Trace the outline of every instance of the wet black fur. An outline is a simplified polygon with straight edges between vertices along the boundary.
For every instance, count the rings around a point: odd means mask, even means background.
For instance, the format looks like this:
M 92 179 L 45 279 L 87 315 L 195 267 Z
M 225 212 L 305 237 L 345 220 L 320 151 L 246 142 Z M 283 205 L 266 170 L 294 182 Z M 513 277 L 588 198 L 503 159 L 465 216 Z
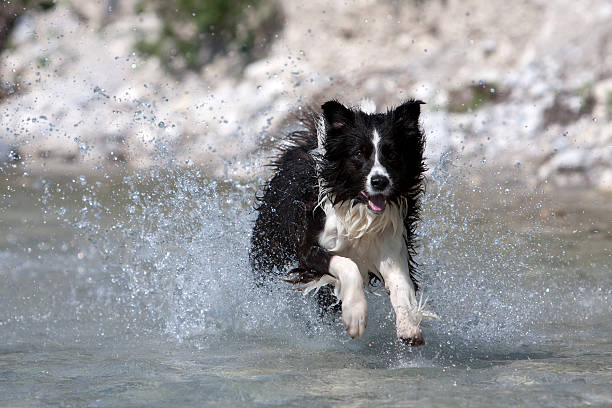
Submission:
M 418 122 L 421 101 L 409 100 L 395 109 L 386 112 L 369 115 L 355 109 L 350 109 L 335 101 L 326 102 L 322 107 L 326 131 L 325 155 L 312 154 L 317 147 L 317 113 L 309 110 L 298 118 L 302 128 L 289 134 L 286 143 L 272 164 L 274 174 L 265 187 L 263 195 L 258 197 L 257 218 L 252 235 L 250 257 L 252 267 L 259 277 L 281 276 L 291 283 L 304 283 L 315 280 L 328 273 L 329 262 L 332 254 L 318 245 L 318 237 L 324 226 L 326 214 L 317 206 L 319 194 L 319 184 L 316 165 L 318 161 L 322 181 L 321 185 L 336 201 L 368 200 L 360 194 L 364 189 L 367 175 L 373 164 L 369 158 L 374 147 L 371 142 L 372 127 L 376 128 L 381 138 L 380 161 L 387 170 L 393 182 L 393 190 L 387 198 L 388 205 L 403 196 L 408 202 L 408 213 L 404 220 L 411 278 L 418 289 L 417 265 L 415 261 L 415 228 L 419 217 L 420 197 L 423 191 L 423 175 L 425 168 L 423 157 L 425 139 Z

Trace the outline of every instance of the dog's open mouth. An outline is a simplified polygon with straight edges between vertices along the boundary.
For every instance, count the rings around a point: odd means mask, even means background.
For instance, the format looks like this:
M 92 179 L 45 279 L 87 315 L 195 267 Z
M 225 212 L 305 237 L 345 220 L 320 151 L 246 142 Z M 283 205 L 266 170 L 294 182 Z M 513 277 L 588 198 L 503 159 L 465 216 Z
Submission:
M 375 195 L 369 195 L 364 191 L 360 192 L 368 201 L 367 205 L 368 209 L 377 214 L 383 212 L 386 206 L 386 196 L 381 194 Z

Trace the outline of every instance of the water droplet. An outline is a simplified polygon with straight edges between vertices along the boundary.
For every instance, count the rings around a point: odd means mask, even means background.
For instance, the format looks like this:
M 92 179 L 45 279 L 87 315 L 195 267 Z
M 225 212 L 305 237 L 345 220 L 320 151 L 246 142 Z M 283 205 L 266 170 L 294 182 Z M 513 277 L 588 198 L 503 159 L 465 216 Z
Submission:
M 495 93 L 496 92 L 495 88 L 490 88 L 490 93 Z
M 131 68 L 134 69 L 138 66 L 134 63 L 132 65 L 131 63 Z
M 161 120 L 158 124 L 158 127 L 161 128 L 165 128 L 165 123 L 162 121 Z
M 521 164 L 520 162 L 516 162 L 514 165 L 515 166 L 513 167 L 518 169 L 519 168 Z
M 508 188 L 507 187 L 504 191 L 504 192 L 506 195 L 510 194 L 510 191 L 512 191 Z
M 79 149 L 82 154 L 87 154 L 89 150 L 89 149 L 85 143 L 77 137 L 76 136 L 73 140 L 77 143 Z
M 598 119 L 595 117 L 593 117 L 592 120 L 594 123 L 597 123 Z

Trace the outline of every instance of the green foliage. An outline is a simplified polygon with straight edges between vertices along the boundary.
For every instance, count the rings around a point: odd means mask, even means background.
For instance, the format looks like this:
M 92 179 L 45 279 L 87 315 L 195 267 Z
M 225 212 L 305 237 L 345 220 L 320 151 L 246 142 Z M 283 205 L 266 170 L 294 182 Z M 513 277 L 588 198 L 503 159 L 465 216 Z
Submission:
M 157 0 L 146 2 L 142 0 L 137 6 L 137 12 L 143 12 L 152 9 L 160 16 L 163 22 L 162 27 L 154 38 L 141 38 L 136 45 L 137 51 L 146 56 L 154 56 L 159 58 L 170 72 L 179 73 L 186 69 L 197 70 L 220 54 L 232 51 L 239 53 L 243 60 L 247 61 L 260 57 L 264 53 L 274 34 L 280 27 L 280 13 L 277 3 L 273 0 Z
M 37 9 L 48 10 L 54 7 L 55 7 L 55 2 L 51 0 L 21 0 L 17 2 L 20 3 L 24 8 L 29 9 Z
M 580 99 L 580 108 L 579 115 L 588 114 L 592 112 L 595 105 L 595 98 L 593 94 L 592 83 L 586 83 L 575 92 Z
M 37 67 L 46 67 L 49 63 L 49 62 L 48 58 L 41 56 L 37 58 Z
M 461 113 L 476 110 L 488 103 L 499 101 L 500 97 L 500 93 L 497 84 L 491 83 L 487 84 L 482 83 L 478 84 L 473 84 L 466 87 L 454 90 L 449 93 L 449 98 L 448 111 L 455 112 Z

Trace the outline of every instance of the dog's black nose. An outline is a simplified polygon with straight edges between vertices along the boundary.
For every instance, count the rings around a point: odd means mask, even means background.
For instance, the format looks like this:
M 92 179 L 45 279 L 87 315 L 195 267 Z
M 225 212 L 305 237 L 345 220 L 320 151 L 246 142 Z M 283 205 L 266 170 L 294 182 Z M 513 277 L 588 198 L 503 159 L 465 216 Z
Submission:
M 373 189 L 378 190 L 384 190 L 389 184 L 389 178 L 383 175 L 377 174 L 371 177 L 371 182 L 370 180 Z

